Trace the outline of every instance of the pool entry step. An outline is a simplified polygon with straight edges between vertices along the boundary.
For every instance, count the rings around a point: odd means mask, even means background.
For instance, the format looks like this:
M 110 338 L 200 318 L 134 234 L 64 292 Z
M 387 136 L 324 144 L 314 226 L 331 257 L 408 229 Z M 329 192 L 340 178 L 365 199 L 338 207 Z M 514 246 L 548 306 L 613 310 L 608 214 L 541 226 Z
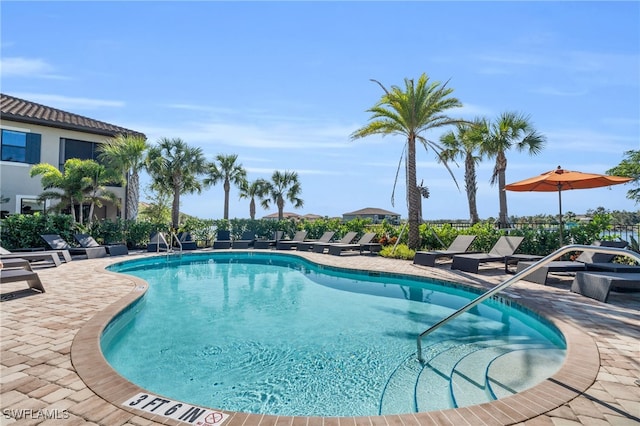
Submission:
M 561 359 L 564 355 L 563 351 L 550 347 L 544 342 L 534 339 L 515 339 L 510 343 L 495 339 L 489 335 L 480 335 L 460 339 L 444 340 L 423 348 L 424 363 L 417 362 L 415 354 L 408 355 L 397 367 L 388 380 L 380 400 L 379 414 L 396 414 L 428 411 L 446 406 L 455 408 L 488 402 L 511 395 L 533 386 L 554 373 L 548 369 L 550 358 Z

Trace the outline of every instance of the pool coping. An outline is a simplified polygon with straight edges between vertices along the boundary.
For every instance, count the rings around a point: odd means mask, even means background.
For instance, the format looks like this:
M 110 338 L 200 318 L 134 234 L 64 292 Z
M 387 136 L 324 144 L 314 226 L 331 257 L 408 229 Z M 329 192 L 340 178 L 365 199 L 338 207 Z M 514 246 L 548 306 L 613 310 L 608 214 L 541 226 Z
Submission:
M 515 424 L 537 417 L 564 405 L 587 391 L 595 381 L 600 367 L 600 355 L 594 339 L 586 333 L 562 319 L 547 304 L 531 304 L 522 298 L 514 301 L 541 316 L 558 328 L 565 338 L 567 348 L 565 361 L 554 375 L 535 386 L 520 393 L 491 402 L 460 408 L 394 415 L 343 417 L 314 417 L 263 415 L 211 409 L 229 415 L 224 425 L 325 424 L 400 424 L 404 425 L 443 424 L 497 425 Z M 71 361 L 78 375 L 93 392 L 110 403 L 128 412 L 155 422 L 173 425 L 181 425 L 187 423 L 123 405 L 129 399 L 140 392 L 155 395 L 123 378 L 107 363 L 100 350 L 100 339 L 102 332 L 112 318 L 144 294 L 149 286 L 144 280 L 126 274 L 135 283 L 130 292 L 92 317 L 77 333 L 71 345 Z M 323 266 L 323 256 L 308 256 L 304 253 L 291 252 L 286 255 L 300 257 Z M 100 267 L 96 272 L 117 274 Z M 338 266 L 345 269 L 363 270 L 346 266 Z M 418 269 L 415 274 L 406 274 L 420 276 Z

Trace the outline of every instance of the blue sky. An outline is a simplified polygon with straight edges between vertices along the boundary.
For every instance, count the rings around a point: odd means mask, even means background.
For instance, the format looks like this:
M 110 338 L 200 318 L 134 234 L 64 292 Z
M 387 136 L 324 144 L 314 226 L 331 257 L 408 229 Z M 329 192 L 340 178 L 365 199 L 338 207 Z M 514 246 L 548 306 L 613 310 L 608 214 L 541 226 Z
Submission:
M 237 154 L 250 179 L 269 178 L 274 170 L 298 171 L 305 206 L 295 211 L 289 203 L 284 210 L 333 216 L 367 207 L 385 208 L 406 217 L 404 173 L 400 174 L 394 207 L 391 203 L 392 186 L 404 142 L 400 136 L 373 137 L 351 142 L 348 135 L 369 122 L 368 110 L 383 93 L 370 79 L 375 79 L 387 86 L 403 84 L 403 78 L 417 78 L 423 71 L 436 81 L 447 81 L 464 106 L 449 115 L 470 119 L 480 115 L 493 119 L 506 110 L 529 114 L 536 129 L 549 139 L 543 152 L 534 158 L 514 150 L 508 152 L 507 184 L 556 168 L 602 173 L 621 162 L 625 150 L 640 149 L 640 2 L 146 2 L 2 2 L 1 6 L 1 92 L 143 132 L 152 144 L 162 137 L 179 137 L 192 146 L 200 146 L 210 161 L 218 154 Z M 462 167 L 452 166 L 461 191 L 432 152 L 418 151 L 418 180 L 429 186 L 431 197 L 423 202 L 424 219 L 468 219 Z M 580 214 L 600 206 L 613 210 L 636 211 L 639 207 L 625 197 L 628 185 L 563 192 L 563 210 Z M 509 215 L 558 214 L 557 196 L 552 193 L 507 193 Z M 223 190 L 220 184 L 197 195 L 183 197 L 181 211 L 203 218 L 223 217 Z M 489 185 L 493 162 L 485 159 L 478 169 L 478 207 L 481 218 L 498 217 L 498 189 Z M 232 188 L 230 216 L 249 217 L 249 203 Z M 424 135 L 436 143 L 445 128 Z M 274 212 L 258 209 L 258 217 Z

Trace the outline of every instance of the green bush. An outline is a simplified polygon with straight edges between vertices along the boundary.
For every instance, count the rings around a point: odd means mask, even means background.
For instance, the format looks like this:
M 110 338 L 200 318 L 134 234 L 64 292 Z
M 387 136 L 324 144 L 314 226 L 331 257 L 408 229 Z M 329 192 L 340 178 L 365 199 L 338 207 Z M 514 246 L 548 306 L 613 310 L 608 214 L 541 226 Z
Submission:
M 45 215 L 38 213 L 31 215 L 16 214 L 7 216 L 2 222 L 0 232 L 0 242 L 3 247 L 10 250 L 20 248 L 41 247 L 46 245 L 39 235 L 48 234 L 58 234 L 67 241 L 74 241 L 73 235 L 78 229 L 74 226 L 72 216 L 68 215 Z
M 415 251 L 411 250 L 406 244 L 399 244 L 396 246 L 390 245 L 383 247 L 379 254 L 384 257 L 398 259 L 408 260 L 412 260 L 415 255 Z

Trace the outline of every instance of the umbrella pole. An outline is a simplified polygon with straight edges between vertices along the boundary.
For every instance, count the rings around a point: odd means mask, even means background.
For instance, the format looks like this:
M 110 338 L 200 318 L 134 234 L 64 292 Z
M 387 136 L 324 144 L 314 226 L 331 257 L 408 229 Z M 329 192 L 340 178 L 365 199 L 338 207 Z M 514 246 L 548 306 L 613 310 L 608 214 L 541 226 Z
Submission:
M 564 246 L 563 245 L 563 232 L 562 211 L 562 206 L 561 195 L 562 185 L 558 184 L 559 205 L 559 237 L 560 247 Z

